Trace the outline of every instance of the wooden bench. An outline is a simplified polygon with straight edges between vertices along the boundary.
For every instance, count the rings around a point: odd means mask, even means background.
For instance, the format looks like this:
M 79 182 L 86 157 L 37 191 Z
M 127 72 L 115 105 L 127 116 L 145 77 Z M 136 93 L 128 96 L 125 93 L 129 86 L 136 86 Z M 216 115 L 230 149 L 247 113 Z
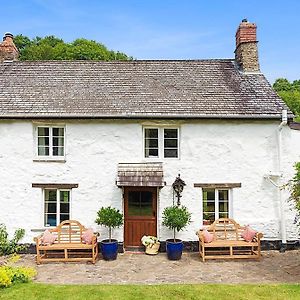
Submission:
M 199 230 L 197 234 L 199 238 L 199 252 L 203 262 L 207 259 L 220 259 L 251 258 L 260 259 L 261 255 L 261 250 L 260 241 L 264 234 L 261 233 L 256 233 L 254 239 L 250 242 L 245 241 L 241 236 L 242 233 L 245 229 L 245 227 L 241 226 L 236 222 L 232 219 L 228 218 L 220 218 L 210 225 L 205 227 L 209 232 L 213 234 L 214 238 L 212 242 L 208 243 L 204 242 L 203 230 Z
M 98 255 L 97 235 L 94 234 L 91 245 L 84 243 L 82 239 L 82 235 L 87 229 L 77 221 L 73 220 L 66 220 L 59 225 L 55 228 L 48 230 L 57 237 L 54 243 L 50 245 L 42 245 L 42 235 L 35 238 L 36 246 L 37 257 L 36 258 L 37 264 L 44 262 L 53 262 L 51 261 L 66 262 L 91 261 L 94 264 L 96 260 Z

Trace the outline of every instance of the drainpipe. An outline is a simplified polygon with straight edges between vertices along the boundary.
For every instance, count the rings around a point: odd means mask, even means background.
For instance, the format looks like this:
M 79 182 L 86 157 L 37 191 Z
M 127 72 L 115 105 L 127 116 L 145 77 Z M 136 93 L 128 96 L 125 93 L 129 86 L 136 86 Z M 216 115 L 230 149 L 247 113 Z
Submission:
M 278 141 L 278 164 L 277 162 L 278 170 L 280 176 L 278 179 L 278 187 L 279 187 L 278 191 L 279 195 L 280 213 L 281 223 L 280 222 L 281 236 L 282 242 L 281 247 L 279 251 L 281 252 L 285 252 L 287 245 L 286 225 L 285 208 L 283 196 L 283 192 L 281 187 L 282 185 L 282 178 L 283 174 L 282 169 L 282 161 L 281 163 L 282 155 L 282 131 L 283 127 L 287 125 L 287 110 L 282 110 L 282 120 L 279 126 L 278 127 L 278 137 L 277 135 Z

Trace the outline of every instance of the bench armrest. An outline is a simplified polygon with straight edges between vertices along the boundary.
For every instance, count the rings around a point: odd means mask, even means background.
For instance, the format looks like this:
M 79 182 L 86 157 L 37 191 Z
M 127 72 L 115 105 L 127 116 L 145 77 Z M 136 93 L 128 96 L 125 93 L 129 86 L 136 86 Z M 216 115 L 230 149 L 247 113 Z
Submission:
M 41 241 L 43 234 L 42 234 L 38 236 L 33 238 L 34 242 L 36 242 L 36 245 L 40 245 L 41 243 Z
M 258 231 L 255 235 L 254 240 L 258 242 L 260 242 L 260 241 L 263 236 L 263 234 L 259 232 Z
M 200 229 L 200 230 L 196 232 L 197 237 L 198 235 L 199 241 L 201 241 L 203 243 L 204 243 L 203 230 Z

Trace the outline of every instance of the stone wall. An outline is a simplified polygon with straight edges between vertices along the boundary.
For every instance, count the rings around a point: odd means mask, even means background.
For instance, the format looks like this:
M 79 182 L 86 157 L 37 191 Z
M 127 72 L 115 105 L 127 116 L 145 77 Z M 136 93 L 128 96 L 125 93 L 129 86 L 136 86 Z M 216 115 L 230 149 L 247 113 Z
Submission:
M 117 164 L 121 162 L 137 162 L 162 161 L 166 186 L 159 190 L 158 205 L 158 236 L 162 241 L 173 235 L 169 230 L 161 225 L 163 208 L 172 204 L 172 184 L 179 172 L 186 184 L 181 201 L 192 213 L 192 223 L 183 231 L 177 237 L 189 242 L 197 239 L 195 233 L 202 225 L 202 197 L 201 188 L 195 188 L 194 183 L 241 183 L 241 188 L 234 188 L 232 195 L 232 215 L 240 224 L 249 224 L 264 234 L 265 240 L 280 240 L 280 226 L 278 190 L 263 177 L 267 172 L 276 170 L 277 158 L 277 128 L 280 121 L 223 121 L 219 120 L 185 121 L 154 121 L 130 120 L 126 121 L 110 120 L 73 120 L 59 121 L 66 124 L 66 162 L 42 162 L 34 161 L 34 123 L 30 121 L 15 120 L 7 121 L 1 120 L 0 125 L 0 165 L 1 169 L 0 184 L 0 221 L 6 224 L 11 234 L 18 227 L 25 228 L 26 236 L 23 242 L 31 243 L 33 237 L 43 230 L 43 201 L 41 188 L 32 188 L 32 183 L 77 183 L 79 187 L 72 190 L 71 211 L 71 218 L 76 219 L 86 226 L 90 226 L 101 233 L 102 238 L 107 238 L 107 230 L 95 224 L 96 212 L 102 205 L 111 205 L 123 211 L 122 189 L 116 187 Z M 180 159 L 143 159 L 143 126 L 178 126 L 180 130 Z M 286 180 L 293 174 L 293 163 L 300 160 L 299 147 L 300 149 L 300 131 L 295 131 L 285 127 L 283 131 L 283 166 Z M 288 240 L 295 240 L 299 235 L 294 223 L 295 213 L 286 201 Z M 113 236 L 123 242 L 123 227 L 113 231 Z M 286 193 L 285 200 L 289 197 Z

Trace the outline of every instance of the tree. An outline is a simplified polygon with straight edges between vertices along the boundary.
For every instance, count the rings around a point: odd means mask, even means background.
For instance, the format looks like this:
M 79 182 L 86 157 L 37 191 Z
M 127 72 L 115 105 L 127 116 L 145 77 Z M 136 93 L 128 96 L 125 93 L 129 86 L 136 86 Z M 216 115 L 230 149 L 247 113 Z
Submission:
M 295 120 L 300 122 L 300 80 L 294 80 L 293 82 L 289 82 L 287 79 L 283 78 L 278 78 L 273 85 L 273 87 L 278 94 L 295 115 L 296 116 Z
M 82 39 L 84 38 L 77 39 L 71 43 L 65 43 L 63 40 L 52 35 L 44 37 L 36 37 L 32 39 L 22 35 L 16 35 L 14 38 L 14 42 L 20 53 L 19 59 L 22 60 L 103 60 L 107 61 L 112 60 L 131 60 L 132 58 L 121 52 L 117 51 L 109 50 L 102 44 L 92 40 Z

